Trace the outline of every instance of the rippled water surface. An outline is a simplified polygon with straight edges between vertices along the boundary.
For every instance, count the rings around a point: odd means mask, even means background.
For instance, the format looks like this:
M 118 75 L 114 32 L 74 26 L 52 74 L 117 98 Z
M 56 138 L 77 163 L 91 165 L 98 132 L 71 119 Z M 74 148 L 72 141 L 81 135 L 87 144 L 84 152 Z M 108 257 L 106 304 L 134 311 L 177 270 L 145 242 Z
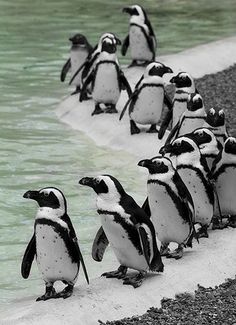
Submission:
M 93 45 L 104 31 L 114 31 L 121 39 L 125 36 L 128 28 L 128 17 L 121 13 L 122 6 L 133 3 L 129 1 L 83 1 L 49 0 L 33 1 L 29 0 L 7 1 L 0 0 L 0 82 L 1 88 L 0 105 L 1 109 L 0 128 L 1 147 L 0 170 L 1 179 L 0 194 L 1 217 L 0 223 L 0 300 L 2 304 L 11 302 L 13 299 L 42 293 L 44 288 L 35 266 L 29 280 L 23 280 L 20 276 L 20 265 L 23 252 L 32 233 L 34 216 L 36 209 L 35 203 L 22 199 L 23 193 L 29 189 L 37 189 L 49 185 L 61 188 L 68 199 L 69 213 L 76 228 L 89 270 L 90 275 L 94 276 L 109 268 L 113 256 L 109 251 L 103 264 L 96 264 L 90 257 L 91 243 L 99 223 L 97 216 L 88 209 L 95 197 L 90 191 L 81 190 L 77 184 L 79 177 L 99 173 L 110 173 L 119 178 L 128 192 L 134 195 L 138 202 L 142 203 L 145 189 L 140 186 L 140 178 L 135 159 L 128 154 L 99 147 L 82 134 L 72 130 L 56 119 L 54 111 L 63 96 L 68 93 L 67 85 L 60 84 L 59 77 L 60 69 L 65 61 L 69 48 L 68 37 L 77 32 L 84 33 Z M 189 47 L 235 34 L 236 5 L 234 0 L 216 1 L 175 0 L 157 1 L 139 1 L 148 11 L 159 42 L 158 54 L 176 52 Z

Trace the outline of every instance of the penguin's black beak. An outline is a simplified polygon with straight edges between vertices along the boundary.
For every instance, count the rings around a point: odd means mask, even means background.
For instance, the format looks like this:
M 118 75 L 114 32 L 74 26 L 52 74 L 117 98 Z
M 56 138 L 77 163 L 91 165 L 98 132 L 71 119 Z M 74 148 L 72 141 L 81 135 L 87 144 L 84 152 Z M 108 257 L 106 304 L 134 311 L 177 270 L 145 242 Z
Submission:
M 39 195 L 39 191 L 34 191 L 28 190 L 30 191 L 25 192 L 23 196 L 24 198 L 36 200 L 37 201 Z
M 163 157 L 166 153 L 170 153 L 171 155 L 173 148 L 171 144 L 166 144 L 166 145 L 160 148 L 159 152 Z
M 142 160 L 138 162 L 138 166 L 145 167 L 145 168 L 149 168 L 149 167 L 151 164 L 151 160 L 149 159 L 145 159 L 143 160 Z
M 122 10 L 122 12 L 127 13 L 131 15 L 133 14 L 133 9 L 130 7 L 124 7 Z
M 173 70 L 169 67 L 166 66 L 166 72 L 164 73 L 173 73 Z
M 83 177 L 83 178 L 79 180 L 79 184 L 86 186 L 92 187 L 93 188 L 95 184 L 95 179 L 91 177 Z

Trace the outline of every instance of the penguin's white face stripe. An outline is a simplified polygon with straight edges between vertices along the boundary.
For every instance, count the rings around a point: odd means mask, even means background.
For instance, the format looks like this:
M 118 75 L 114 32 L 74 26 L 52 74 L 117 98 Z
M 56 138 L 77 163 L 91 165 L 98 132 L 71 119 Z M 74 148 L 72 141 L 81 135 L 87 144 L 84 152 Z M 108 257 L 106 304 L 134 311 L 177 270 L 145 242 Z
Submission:
M 42 192 L 45 196 L 49 196 L 50 192 L 53 192 L 54 194 L 57 198 L 59 202 L 60 206 L 60 208 L 56 210 L 60 210 L 63 211 L 63 215 L 66 212 L 65 199 L 62 193 L 58 190 L 54 188 L 48 188 L 50 187 L 42 189 L 41 189 L 39 193 L 41 194 Z
M 224 110 L 222 108 L 219 112 L 219 115 L 222 116 L 224 115 Z
M 215 113 L 216 113 L 214 108 L 211 108 L 209 111 L 209 112 L 211 115 L 215 115 Z

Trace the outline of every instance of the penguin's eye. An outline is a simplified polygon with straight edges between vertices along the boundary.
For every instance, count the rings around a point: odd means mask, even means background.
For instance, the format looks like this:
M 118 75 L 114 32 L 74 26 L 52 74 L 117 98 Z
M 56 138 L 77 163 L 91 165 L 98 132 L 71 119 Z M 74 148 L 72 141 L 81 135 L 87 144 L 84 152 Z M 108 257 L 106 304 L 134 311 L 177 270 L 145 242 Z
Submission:
M 163 163 L 159 161 L 156 161 L 156 165 L 159 166 Z
M 99 184 L 101 182 L 99 181 L 101 180 L 97 179 L 95 180 L 96 184 Z
M 177 142 L 176 145 L 177 146 L 179 147 L 181 144 L 181 142 Z
M 202 136 L 203 138 L 204 134 L 203 132 L 199 132 L 198 134 L 201 138 Z
M 44 192 L 44 196 L 47 197 L 49 196 L 49 192 Z

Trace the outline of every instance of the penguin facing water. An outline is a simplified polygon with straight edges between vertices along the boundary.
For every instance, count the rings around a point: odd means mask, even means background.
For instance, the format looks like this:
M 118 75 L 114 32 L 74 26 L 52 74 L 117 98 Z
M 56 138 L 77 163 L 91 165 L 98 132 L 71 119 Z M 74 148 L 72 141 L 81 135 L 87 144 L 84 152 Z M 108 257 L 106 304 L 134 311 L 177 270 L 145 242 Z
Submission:
M 161 247 L 160 251 L 162 255 L 173 258 L 178 259 L 183 256 L 183 248 L 187 246 L 192 247 L 192 238 L 194 234 L 194 229 L 193 224 L 195 219 L 193 202 L 190 193 L 169 159 L 164 157 L 159 156 L 149 159 L 141 160 L 138 164 L 139 166 L 146 167 L 149 171 L 147 186 L 148 197 L 148 201 L 151 213 L 151 219 L 155 227 L 158 239 L 161 241 Z M 174 242 L 178 244 L 178 248 L 174 252 L 170 253 L 168 248 L 169 242 Z
M 130 14 L 130 18 L 129 33 L 123 42 L 121 50 L 122 55 L 125 56 L 127 51 L 128 47 L 130 47 L 130 52 L 132 60 L 130 66 L 145 65 L 154 60 L 155 60 L 155 56 L 157 44 L 156 38 L 153 29 L 145 11 L 141 6 L 137 5 L 131 5 L 133 6 L 123 8 L 123 12 Z
M 172 109 L 168 110 L 161 124 L 159 133 L 158 134 L 158 139 L 162 139 L 164 135 L 166 130 L 170 123 L 172 124 L 171 128 L 173 129 L 174 127 L 178 122 L 181 116 L 185 111 L 187 108 L 187 104 L 189 96 L 189 94 L 196 93 L 198 93 L 197 89 L 196 89 L 194 80 L 192 76 L 188 73 L 186 72 L 179 72 L 179 73 L 171 78 L 169 82 L 175 85 L 175 93 L 173 98 Z
M 116 44 L 113 40 L 108 37 L 102 40 L 102 47 L 100 55 L 98 60 L 93 70 L 87 78 L 83 85 L 80 96 L 80 101 L 82 101 L 84 93 L 88 85 L 92 82 L 92 97 L 95 102 L 95 108 L 91 115 L 103 113 L 117 113 L 116 104 L 118 102 L 122 88 L 126 90 L 130 97 L 132 91 L 128 82 L 126 78 L 119 65 L 116 54 Z M 105 108 L 100 107 L 104 103 Z
M 152 133 L 157 132 L 156 125 L 159 121 L 162 113 L 164 102 L 170 110 L 172 107 L 171 103 L 166 93 L 164 88 L 164 84 L 163 75 L 167 73 L 173 73 L 172 69 L 159 62 L 152 62 L 147 66 L 143 75 L 140 79 L 136 85 L 134 90 L 132 94 L 124 107 L 120 116 L 120 120 L 121 120 L 127 108 L 129 107 L 130 124 L 130 130 L 131 134 L 135 134 L 140 133 L 140 130 L 136 124 L 137 123 L 144 125 L 151 124 L 150 129 L 146 132 Z
M 78 183 L 93 188 L 97 195 L 96 206 L 97 204 L 97 211 L 100 217 L 102 225 L 96 238 L 96 242 L 93 246 L 98 251 L 92 253 L 96 260 L 101 260 L 105 249 L 109 242 L 116 257 L 120 265 L 117 271 L 107 272 L 102 275 L 113 278 L 124 279 L 123 284 L 131 285 L 135 288 L 141 286 L 145 273 L 149 270 L 156 272 L 162 272 L 164 267 L 162 263 L 160 254 L 157 247 L 154 227 L 151 221 L 145 213 L 137 204 L 132 197 L 127 194 L 117 179 L 109 175 L 103 175 L 96 177 L 84 177 Z M 139 271 L 138 275 L 126 277 L 127 269 L 130 268 Z
M 88 57 L 92 51 L 92 47 L 85 36 L 81 34 L 76 34 L 72 37 L 68 39 L 72 42 L 72 45 L 70 51 L 70 56 L 67 61 L 64 65 L 61 72 L 61 81 L 64 82 L 67 74 L 70 69 L 72 77 L 80 67 L 82 67 Z M 70 95 L 73 95 L 80 92 L 81 86 L 81 73 L 79 73 L 76 77 L 71 84 L 76 86 L 76 90 Z
M 59 189 L 52 187 L 47 187 L 37 191 L 28 191 L 22 196 L 25 198 L 35 200 L 39 206 L 36 215 L 34 227 L 34 233 L 26 249 L 22 262 L 21 271 L 23 278 L 28 278 L 34 257 L 36 258 L 37 265 L 46 286 L 45 294 L 40 297 L 35 301 L 46 300 L 53 298 L 67 298 L 72 295 L 74 286 L 78 276 L 80 264 L 81 262 L 87 282 L 89 283 L 87 272 L 79 246 L 75 231 L 67 212 L 67 205 L 65 197 Z M 53 286 L 56 281 L 61 281 L 68 286 L 57 294 Z

